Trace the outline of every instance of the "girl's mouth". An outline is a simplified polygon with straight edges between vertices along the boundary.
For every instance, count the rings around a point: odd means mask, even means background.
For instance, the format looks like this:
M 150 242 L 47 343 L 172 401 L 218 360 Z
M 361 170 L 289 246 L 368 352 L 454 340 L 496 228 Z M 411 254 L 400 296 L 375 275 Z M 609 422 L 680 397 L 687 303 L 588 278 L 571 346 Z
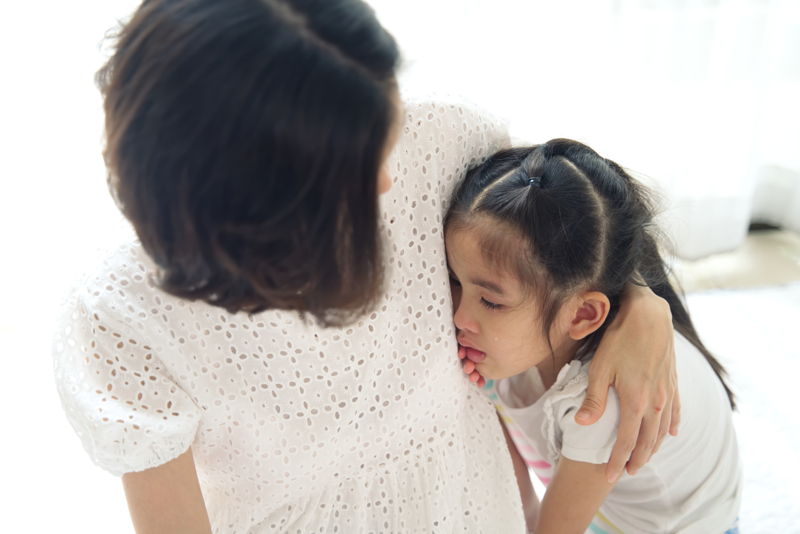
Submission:
M 483 352 L 473 344 L 468 341 L 463 337 L 458 336 L 460 337 L 457 337 L 457 341 L 460 346 L 466 349 L 470 349 L 479 352 Z
M 459 342 L 459 347 L 465 351 L 465 357 L 470 360 L 477 364 L 483 362 L 486 358 L 486 354 L 482 351 L 471 346 L 471 345 Z

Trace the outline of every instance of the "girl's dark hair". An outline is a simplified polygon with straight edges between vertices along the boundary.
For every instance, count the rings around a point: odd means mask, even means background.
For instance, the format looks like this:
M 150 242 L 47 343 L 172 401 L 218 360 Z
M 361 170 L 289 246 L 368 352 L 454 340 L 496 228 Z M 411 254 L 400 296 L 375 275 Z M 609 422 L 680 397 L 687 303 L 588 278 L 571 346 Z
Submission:
M 158 284 L 167 293 L 191 300 L 200 299 L 233 312 L 285 309 L 313 315 L 322 325 L 343 324 L 370 308 L 381 292 L 383 265 L 378 230 L 377 179 L 391 128 L 397 116 L 395 72 L 400 57 L 394 39 L 379 25 L 371 8 L 357 0 L 145 0 L 118 35 L 115 52 L 96 77 L 104 97 L 106 120 L 106 159 L 112 193 L 160 270 Z
M 674 327 L 702 353 L 723 384 L 731 405 L 735 407 L 734 396 L 725 379 L 726 371 L 701 342 L 687 311 L 670 281 L 654 235 L 653 208 L 646 189 L 614 162 L 603 158 L 586 145 L 567 139 L 556 139 L 539 146 L 502 150 L 469 172 L 455 193 L 445 224 L 449 230 L 477 226 L 481 247 L 488 260 L 515 276 L 539 297 L 541 303 L 542 331 L 546 336 L 561 304 L 572 291 L 585 288 L 599 291 L 608 296 L 611 306 L 608 318 L 601 328 L 586 339 L 579 351 L 579 357 L 589 356 L 597 346 L 607 325 L 612 322 L 619 308 L 621 297 L 629 283 L 649 286 L 653 292 L 667 301 L 671 310 Z M 520 255 L 520 236 L 524 244 Z

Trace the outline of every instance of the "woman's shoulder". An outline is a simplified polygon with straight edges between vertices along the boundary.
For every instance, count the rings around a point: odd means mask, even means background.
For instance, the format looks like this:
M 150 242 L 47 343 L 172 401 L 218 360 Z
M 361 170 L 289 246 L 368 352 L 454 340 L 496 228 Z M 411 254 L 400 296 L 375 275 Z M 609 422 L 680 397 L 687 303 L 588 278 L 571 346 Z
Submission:
M 510 145 L 506 122 L 487 110 L 463 97 L 452 95 L 433 94 L 424 96 L 403 96 L 405 107 L 404 130 L 400 145 L 424 151 L 416 155 L 429 156 L 425 161 L 431 161 L 440 153 L 447 155 L 460 156 L 476 164 L 492 153 Z M 425 152 L 425 148 L 433 152 Z
M 105 249 L 94 264 L 84 269 L 82 274 L 73 282 L 61 304 L 62 320 L 74 323 L 82 317 L 105 322 L 120 328 L 140 325 L 156 311 L 174 312 L 166 315 L 173 315 L 189 304 L 160 290 L 156 282 L 157 270 L 155 264 L 145 252 L 140 242 L 132 239 Z
M 423 215 L 440 219 L 444 216 L 450 196 L 455 185 L 464 175 L 468 169 L 484 161 L 487 157 L 510 143 L 505 123 L 486 111 L 459 98 L 439 96 L 411 97 L 403 95 L 405 110 L 403 132 L 388 161 L 388 169 L 394 180 L 393 188 L 381 201 L 393 214 L 430 206 L 430 212 Z
M 86 271 L 88 281 L 102 282 L 108 279 L 114 281 L 124 279 L 129 283 L 133 282 L 144 281 L 149 273 L 155 272 L 155 264 L 148 256 L 139 240 L 134 238 L 117 244 L 106 249 L 98 262 Z
M 82 273 L 73 285 L 73 289 L 81 288 L 99 298 L 103 293 L 102 288 L 108 293 L 118 292 L 136 288 L 139 282 L 144 282 L 149 273 L 154 272 L 154 264 L 147 256 L 140 242 L 136 239 L 131 239 L 106 247 L 92 258 L 92 263 L 84 266 Z
M 450 129 L 467 131 L 471 129 L 482 130 L 500 129 L 506 134 L 507 123 L 489 110 L 463 96 L 451 94 L 430 93 L 425 95 L 416 95 L 402 94 L 402 100 L 405 106 L 407 120 L 417 120 L 416 125 L 432 124 L 439 129 Z
M 161 298 L 151 278 L 152 267 L 138 243 L 129 242 L 107 251 L 102 259 L 77 281 L 62 306 L 61 315 L 53 340 L 53 357 L 55 382 L 66 415 L 93 461 L 116 475 L 155 467 L 176 457 L 187 449 L 192 442 L 201 417 L 201 411 L 190 396 L 180 387 L 172 373 L 175 362 L 180 359 L 179 352 L 170 349 L 172 325 L 162 321 L 164 307 L 154 308 L 152 303 Z M 173 306 L 166 298 L 163 305 Z

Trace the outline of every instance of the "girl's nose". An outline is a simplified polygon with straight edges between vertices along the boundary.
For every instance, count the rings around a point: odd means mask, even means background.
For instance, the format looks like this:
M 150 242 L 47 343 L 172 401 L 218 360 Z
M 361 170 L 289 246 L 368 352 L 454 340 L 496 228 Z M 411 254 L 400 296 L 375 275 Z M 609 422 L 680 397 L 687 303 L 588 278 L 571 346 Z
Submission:
M 476 321 L 471 316 L 464 305 L 460 302 L 456 304 L 456 311 L 454 315 L 454 323 L 457 329 L 473 333 L 478 333 L 478 326 Z

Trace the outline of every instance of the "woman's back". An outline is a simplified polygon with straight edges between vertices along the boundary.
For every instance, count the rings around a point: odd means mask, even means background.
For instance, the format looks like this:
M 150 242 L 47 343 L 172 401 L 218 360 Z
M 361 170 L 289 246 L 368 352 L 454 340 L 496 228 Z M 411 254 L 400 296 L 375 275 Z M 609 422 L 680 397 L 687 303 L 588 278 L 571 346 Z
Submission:
M 441 231 L 444 198 L 466 167 L 504 142 L 503 131 L 484 119 L 455 106 L 410 105 L 405 131 L 390 163 L 398 182 L 383 200 L 382 230 L 387 244 L 387 288 L 374 313 L 345 328 L 320 329 L 291 312 L 269 311 L 253 315 L 233 314 L 201 302 L 190 302 L 164 294 L 147 277 L 154 267 L 137 243 L 120 248 L 73 298 L 69 328 L 56 357 L 58 385 L 70 419 L 96 463 L 116 474 L 142 470 L 170 461 L 191 446 L 211 523 L 216 532 L 317 531 L 518 531 L 524 529 L 518 494 L 494 410 L 459 373 L 452 328 L 449 290 Z

